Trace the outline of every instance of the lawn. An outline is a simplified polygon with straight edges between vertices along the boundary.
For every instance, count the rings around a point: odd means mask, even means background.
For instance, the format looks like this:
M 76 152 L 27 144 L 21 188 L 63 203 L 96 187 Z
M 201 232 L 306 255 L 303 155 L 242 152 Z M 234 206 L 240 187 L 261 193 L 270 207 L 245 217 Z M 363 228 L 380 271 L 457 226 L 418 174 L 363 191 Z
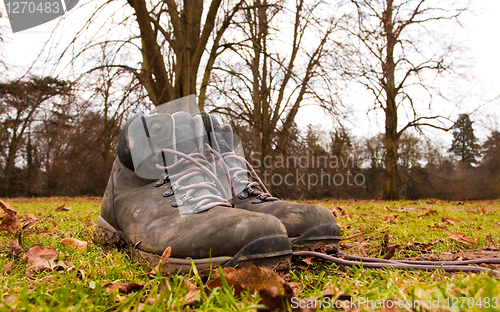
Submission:
M 0 229 L 0 310 L 59 311 L 103 311 L 107 310 L 134 311 L 140 309 L 146 311 L 168 310 L 173 311 L 205 310 L 214 311 L 249 311 L 264 310 L 270 298 L 291 298 L 287 292 L 295 291 L 290 304 L 306 306 L 317 300 L 317 310 L 332 310 L 327 306 L 339 298 L 347 310 L 404 310 L 431 311 L 500 309 L 500 278 L 489 274 L 458 273 L 405 271 L 386 269 L 375 270 L 326 264 L 314 258 L 294 258 L 292 270 L 271 279 L 276 282 L 278 294 L 271 292 L 271 281 L 263 281 L 259 287 L 252 285 L 246 291 L 231 281 L 238 272 L 223 271 L 227 278 L 218 277 L 221 271 L 215 269 L 208 283 L 194 268 L 191 277 L 180 276 L 162 277 L 156 269 L 139 266 L 131 260 L 131 251 L 104 250 L 92 242 L 92 235 L 100 208 L 100 198 L 26 198 L 4 199 L 17 213 L 21 226 L 27 225 L 20 236 Z M 344 239 L 339 248 L 348 254 L 375 257 L 389 257 L 386 253 L 394 253 L 391 259 L 413 259 L 420 258 L 454 260 L 462 258 L 500 256 L 500 201 L 445 202 L 436 200 L 394 201 L 316 200 L 336 214 Z M 26 249 L 37 244 L 55 249 L 53 265 L 43 271 L 26 262 L 25 250 L 16 251 L 11 242 L 19 242 Z M 70 243 L 88 242 L 79 249 Z M 259 278 L 262 272 L 249 272 Z M 36 218 L 26 217 L 31 214 Z M 303 311 L 314 311 L 298 308 Z

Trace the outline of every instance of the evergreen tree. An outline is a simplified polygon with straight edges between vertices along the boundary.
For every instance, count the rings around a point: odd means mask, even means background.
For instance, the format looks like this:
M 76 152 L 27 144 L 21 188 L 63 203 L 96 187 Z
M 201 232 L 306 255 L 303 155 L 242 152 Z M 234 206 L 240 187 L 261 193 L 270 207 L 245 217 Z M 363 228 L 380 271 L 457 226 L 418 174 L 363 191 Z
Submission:
M 476 157 L 479 157 L 480 147 L 474 134 L 471 121 L 468 114 L 460 114 L 458 119 L 454 126 L 453 139 L 451 148 L 448 151 L 453 153 L 460 158 L 461 162 L 469 165 L 473 163 L 477 163 Z
M 491 173 L 496 173 L 500 172 L 500 131 L 492 131 L 490 135 L 483 145 L 484 152 L 483 153 L 484 156 L 481 165 Z

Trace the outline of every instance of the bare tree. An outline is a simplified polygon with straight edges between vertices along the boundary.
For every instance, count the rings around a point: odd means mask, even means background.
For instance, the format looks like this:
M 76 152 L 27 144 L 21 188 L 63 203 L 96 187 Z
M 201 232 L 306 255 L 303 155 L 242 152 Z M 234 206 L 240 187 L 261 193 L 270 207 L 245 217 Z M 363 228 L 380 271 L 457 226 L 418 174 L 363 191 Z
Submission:
M 439 89 L 435 88 L 435 78 L 453 72 L 457 67 L 457 60 L 460 52 L 452 37 L 443 33 L 443 29 L 450 29 L 450 22 L 454 22 L 467 9 L 468 1 L 450 1 L 446 2 L 430 0 L 350 0 L 353 18 L 347 20 L 344 29 L 350 41 L 349 49 L 339 63 L 344 69 L 344 75 L 349 79 L 354 79 L 372 93 L 375 99 L 374 109 L 381 108 L 385 114 L 385 146 L 386 150 L 385 169 L 386 173 L 383 199 L 395 199 L 399 197 L 397 186 L 398 144 L 400 137 L 407 129 L 428 126 L 449 131 L 445 124 L 446 118 L 430 109 L 435 100 L 434 96 L 439 95 Z M 407 119 L 405 124 L 398 123 L 403 115 Z M 428 100 L 422 100 L 422 93 L 428 94 Z
M 211 66 L 223 50 L 219 44 L 232 18 L 242 4 L 244 0 L 214 0 L 210 1 L 196 0 L 184 0 L 180 1 L 170 0 L 159 1 L 143 0 L 128 0 L 126 5 L 118 6 L 116 2 L 108 1 L 96 8 L 91 16 L 75 35 L 74 39 L 64 48 L 63 53 L 54 56 L 59 58 L 58 65 L 64 70 L 69 67 L 80 68 L 76 75 L 81 74 L 81 68 L 86 70 L 103 68 L 103 66 L 121 68 L 134 74 L 146 90 L 150 100 L 156 106 L 178 98 L 199 93 L 201 76 L 210 74 Z M 107 52 L 116 56 L 106 64 L 99 63 L 101 46 L 105 46 Z M 199 108 L 203 110 L 206 92 L 202 91 L 199 98 Z M 103 24 L 102 15 L 111 16 L 100 29 L 94 29 L 96 25 Z M 52 42 L 53 46 L 48 43 L 47 50 L 60 51 L 60 47 L 55 49 L 56 42 Z M 70 66 L 60 65 L 69 62 Z
M 242 7 L 241 12 L 234 19 L 234 39 L 224 45 L 228 50 L 215 67 L 211 86 L 217 90 L 213 93 L 222 97 L 221 103 L 216 100 L 212 103 L 214 111 L 224 114 L 247 124 L 252 130 L 252 150 L 261 153 L 261 158 L 283 152 L 287 141 L 291 138 L 292 128 L 300 108 L 307 104 L 316 104 L 333 111 L 336 103 L 331 69 L 327 68 L 325 60 L 332 56 L 335 45 L 331 40 L 336 29 L 335 20 L 320 14 L 323 9 L 329 9 L 326 4 L 320 1 L 312 1 L 298 0 L 293 3 L 270 3 L 266 0 L 254 0 L 251 6 Z
M 3 168 L 2 191 L 4 195 L 8 196 L 10 191 L 10 184 L 20 146 L 26 138 L 25 135 L 31 126 L 43 109 L 45 104 L 50 105 L 49 100 L 61 96 L 66 96 L 70 89 L 69 83 L 56 79 L 48 77 L 40 78 L 34 77 L 26 81 L 20 81 L 18 80 L 0 84 L 0 115 L 0 119 L 2 122 L 0 133 L 5 139 L 5 155 L 4 153 L 5 164 Z

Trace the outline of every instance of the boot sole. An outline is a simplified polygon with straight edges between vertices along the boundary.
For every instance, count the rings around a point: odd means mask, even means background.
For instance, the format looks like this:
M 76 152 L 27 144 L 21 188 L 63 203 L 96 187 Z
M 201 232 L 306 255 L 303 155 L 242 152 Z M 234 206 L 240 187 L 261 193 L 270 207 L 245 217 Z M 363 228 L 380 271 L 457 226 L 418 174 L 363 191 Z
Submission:
M 168 258 L 168 262 L 163 266 L 162 271 L 163 275 L 170 274 L 188 274 L 191 270 L 193 262 L 199 271 L 203 271 L 220 266 L 225 267 L 241 267 L 256 266 L 269 268 L 278 271 L 290 269 L 292 255 L 291 244 L 288 237 L 284 236 L 270 236 L 257 239 L 247 244 L 234 256 L 226 256 L 196 259 Z M 119 232 L 99 215 L 96 229 L 93 236 L 93 241 L 107 247 L 118 248 L 127 247 L 132 249 L 132 259 L 150 267 L 154 267 L 159 263 L 160 255 L 147 252 L 131 247 L 123 241 Z
M 291 241 L 293 251 L 312 251 L 325 248 L 326 250 L 333 251 L 338 249 L 338 245 L 341 239 L 339 225 L 332 223 L 315 226 L 304 233 L 304 234 L 297 238 L 290 238 L 290 243 Z

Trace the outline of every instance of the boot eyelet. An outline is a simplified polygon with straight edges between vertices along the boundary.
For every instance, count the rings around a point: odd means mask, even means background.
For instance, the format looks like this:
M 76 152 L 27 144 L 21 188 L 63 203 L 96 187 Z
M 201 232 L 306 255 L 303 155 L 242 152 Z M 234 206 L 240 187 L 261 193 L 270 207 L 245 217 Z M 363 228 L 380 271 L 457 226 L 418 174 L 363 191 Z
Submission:
M 173 183 L 171 187 L 174 192 L 175 192 L 182 186 L 180 185 L 176 182 L 174 183 Z
M 174 193 L 172 189 L 170 189 L 168 190 L 163 193 L 163 197 L 169 197 L 173 195 Z
M 267 197 L 267 196 L 261 194 L 257 196 L 256 199 L 255 199 L 251 202 L 254 204 L 258 204 L 264 202 Z
M 258 190 L 252 187 L 247 187 L 246 190 L 247 191 L 249 195 L 251 195 L 256 191 Z
M 248 198 L 249 194 L 244 191 L 242 191 L 238 196 L 238 198 L 243 200 L 244 199 Z

